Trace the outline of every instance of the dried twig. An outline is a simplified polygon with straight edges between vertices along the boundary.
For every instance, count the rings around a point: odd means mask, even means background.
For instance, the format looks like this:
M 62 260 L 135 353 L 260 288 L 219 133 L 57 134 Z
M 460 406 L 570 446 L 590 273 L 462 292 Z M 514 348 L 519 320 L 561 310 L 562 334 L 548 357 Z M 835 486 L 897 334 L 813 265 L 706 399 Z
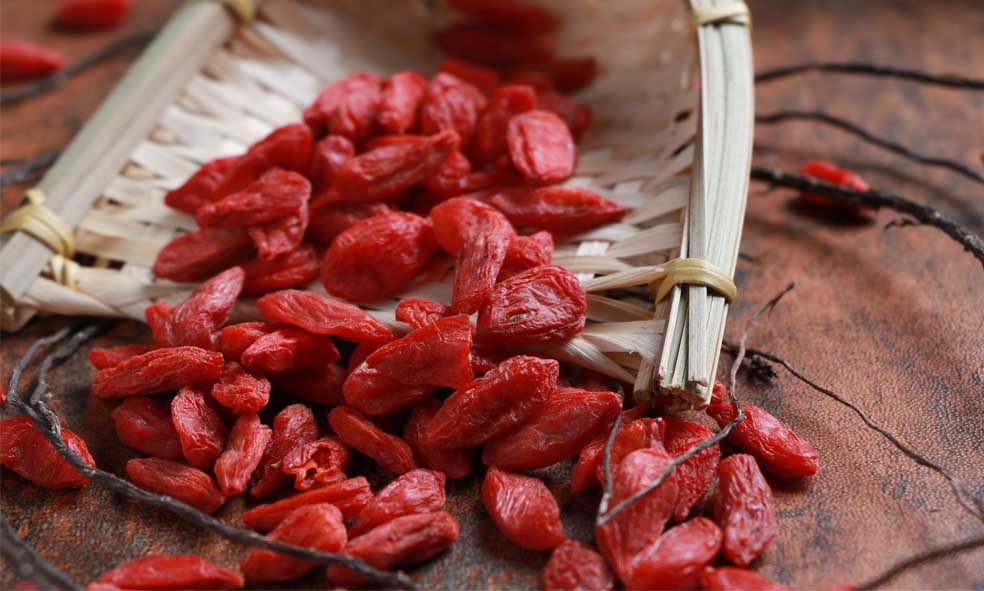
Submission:
M 875 208 L 887 208 L 910 216 L 920 223 L 935 227 L 960 244 L 984 265 L 984 241 L 979 237 L 928 205 L 920 204 L 895 194 L 872 190 L 866 191 L 858 191 L 799 175 L 775 169 L 753 166 L 751 170 L 751 178 L 768 182 L 774 185 L 787 187 L 818 194 L 845 205 L 854 206 L 867 206 Z
M 855 591 L 866 591 L 877 587 L 897 576 L 905 571 L 938 558 L 949 557 L 959 553 L 984 546 L 984 536 L 979 536 L 965 541 L 923 552 L 903 560 L 897 563 L 882 573 L 873 578 L 854 586 Z
M 757 83 L 770 81 L 808 72 L 828 72 L 900 78 L 917 82 L 953 88 L 972 90 L 984 90 L 984 80 L 979 80 L 957 75 L 937 75 L 916 70 L 854 62 L 808 62 L 763 71 L 756 74 L 755 79 Z
M 82 591 L 82 587 L 71 578 L 35 551 L 33 547 L 18 535 L 6 520 L 0 520 L 1 527 L 0 532 L 0 553 L 6 561 L 8 568 L 14 569 L 21 580 L 33 582 L 39 589 L 59 589 L 67 591 Z
M 815 111 L 784 110 L 755 116 L 756 123 L 763 124 L 773 124 L 793 120 L 813 121 L 823 123 L 835 127 L 859 137 L 865 141 L 911 160 L 925 165 L 946 168 L 980 183 L 984 183 L 984 175 L 964 164 L 956 161 L 918 153 L 905 146 L 879 136 L 850 121 L 823 112 Z
M 49 167 L 54 163 L 63 151 L 60 149 L 55 149 L 25 160 L 7 160 L 2 164 L 12 168 L 0 174 L 0 188 L 7 186 L 14 185 L 30 181 L 37 178 Z

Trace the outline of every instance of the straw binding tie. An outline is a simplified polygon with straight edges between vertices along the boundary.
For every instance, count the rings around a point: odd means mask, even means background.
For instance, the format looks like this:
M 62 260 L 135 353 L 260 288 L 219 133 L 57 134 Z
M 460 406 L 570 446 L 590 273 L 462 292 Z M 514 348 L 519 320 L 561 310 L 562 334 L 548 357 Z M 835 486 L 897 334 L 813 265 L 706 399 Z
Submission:
M 657 302 L 662 301 L 676 285 L 700 285 L 709 288 L 722 296 L 730 304 L 737 296 L 737 288 L 732 278 L 708 261 L 695 258 L 677 258 L 666 263 L 658 277 L 651 282 L 650 287 L 654 294 Z

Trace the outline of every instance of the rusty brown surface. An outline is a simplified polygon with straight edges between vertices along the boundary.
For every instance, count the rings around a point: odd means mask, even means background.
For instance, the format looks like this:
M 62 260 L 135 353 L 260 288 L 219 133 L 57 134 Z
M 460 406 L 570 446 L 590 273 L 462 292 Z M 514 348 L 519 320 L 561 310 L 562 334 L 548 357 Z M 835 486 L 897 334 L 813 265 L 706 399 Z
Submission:
M 895 216 L 885 211 L 860 224 L 819 217 L 795 205 L 791 192 L 754 185 L 741 249 L 756 261 L 740 261 L 737 279 L 742 296 L 730 315 L 729 335 L 733 338 L 753 310 L 791 280 L 798 286 L 752 333 L 749 344 L 779 354 L 866 409 L 873 418 L 968 481 L 980 493 L 984 493 L 984 313 L 984 275 L 979 264 L 932 228 L 884 228 Z M 774 482 L 781 532 L 758 566 L 763 574 L 800 590 L 863 579 L 920 550 L 980 534 L 983 526 L 962 513 L 942 478 L 909 462 L 848 411 L 782 375 L 777 385 L 745 385 L 743 396 L 780 416 L 821 449 L 822 471 L 806 483 Z M 984 77 L 984 13 L 976 0 L 933 2 L 913 0 L 891 2 L 752 0 L 757 69 L 812 59 L 862 60 Z M 41 552 L 81 582 L 116 564 L 152 552 L 192 551 L 233 566 L 246 552 L 157 511 L 147 510 L 93 485 L 79 492 L 45 492 L 4 471 L 2 485 L 2 512 Z M 820 109 L 846 117 L 922 151 L 980 166 L 984 146 L 983 95 L 893 81 L 833 75 L 810 75 L 758 87 L 759 112 L 788 108 Z M 984 229 L 982 187 L 951 173 L 915 165 L 836 131 L 808 123 L 758 128 L 756 163 L 794 169 L 806 158 L 826 157 L 861 172 L 873 185 L 930 203 L 981 233 Z M 545 555 L 519 550 L 503 540 L 480 509 L 473 480 L 451 486 L 450 510 L 462 520 L 462 540 L 446 555 L 419 570 L 421 587 L 455 589 L 535 588 Z M 64 144 L 99 103 L 125 68 L 121 59 L 83 75 L 53 95 L 2 111 L 2 157 L 27 157 Z M 70 426 L 86 438 L 99 465 L 118 473 L 133 453 L 117 443 L 108 419 L 109 404 L 86 397 L 90 370 L 81 354 L 57 372 L 53 403 Z M 48 41 L 74 56 L 89 52 L 114 34 L 62 35 L 45 29 L 48 1 L 0 3 L 0 29 Z M 891 582 L 891 589 L 984 588 L 984 554 L 980 550 L 920 568 Z M 598 499 L 571 497 L 562 471 L 547 478 L 561 502 L 569 535 L 585 541 L 591 536 L 587 516 Z M 3 339 L 4 379 L 11 361 L 34 339 L 68 322 L 57 318 L 32 322 L 22 333 Z M 176 1 L 136 2 L 132 30 L 156 25 Z M 147 336 L 137 324 L 118 323 L 99 343 L 131 342 Z M 243 508 L 239 499 L 219 511 L 221 518 L 236 522 Z M 5 567 L 0 583 L 6 589 L 16 580 Z M 313 576 L 291 587 L 317 587 L 320 581 Z

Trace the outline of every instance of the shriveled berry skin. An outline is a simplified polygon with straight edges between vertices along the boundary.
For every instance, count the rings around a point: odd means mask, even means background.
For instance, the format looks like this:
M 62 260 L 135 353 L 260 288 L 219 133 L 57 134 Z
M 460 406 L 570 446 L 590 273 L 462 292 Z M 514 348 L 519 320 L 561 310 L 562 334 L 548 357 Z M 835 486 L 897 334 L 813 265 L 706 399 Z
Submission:
M 255 498 L 262 498 L 284 487 L 288 481 L 281 467 L 281 463 L 285 455 L 295 448 L 318 439 L 319 430 L 313 412 L 304 404 L 293 404 L 284 408 L 274 418 L 270 443 L 254 473 L 250 495 Z
M 384 432 L 370 422 L 354 409 L 346 406 L 338 406 L 329 413 L 328 419 L 332 429 L 345 444 L 373 459 L 383 469 L 398 474 L 402 474 L 416 468 L 412 450 L 402 439 Z
M 694 587 L 703 569 L 712 562 L 720 550 L 722 542 L 722 533 L 715 523 L 703 517 L 698 517 L 667 530 L 656 543 L 643 550 L 633 563 L 630 572 L 623 581 L 627 590 L 647 591 L 653 589 L 685 589 Z
M 218 565 L 194 554 L 164 555 L 155 554 L 121 564 L 100 576 L 96 582 L 112 585 L 121 589 L 142 589 L 146 590 L 183 589 L 212 590 L 239 589 L 244 586 L 243 577 L 237 572 Z
M 454 151 L 445 158 L 440 167 L 424 184 L 424 189 L 439 198 L 446 198 L 469 192 L 470 176 L 472 172 L 471 164 L 467 157 L 459 151 Z
M 683 521 L 688 515 L 692 507 L 702 500 L 712 484 L 720 458 L 720 447 L 714 444 L 678 466 L 674 472 L 679 488 L 679 497 L 673 517 L 673 521 Z M 714 434 L 706 427 L 698 423 L 668 416 L 664 418 L 666 427 L 663 443 L 666 451 L 675 458 L 680 456 L 702 441 L 711 438 Z
M 457 390 L 444 403 L 432 421 L 427 436 L 429 444 L 438 449 L 450 449 L 478 446 L 526 420 L 539 407 L 554 388 L 559 372 L 559 365 L 556 361 L 524 356 L 517 356 L 508 359 L 466 388 Z
M 561 545 L 555 548 L 542 574 L 544 591 L 613 591 L 615 583 L 614 578 L 603 557 L 590 546 L 574 540 L 565 540 Z
M 747 417 L 732 430 L 727 439 L 731 443 L 755 457 L 766 471 L 781 478 L 799 478 L 814 475 L 818 469 L 818 452 L 812 445 L 775 417 L 760 407 L 745 403 L 743 407 Z M 706 412 L 722 427 L 735 418 L 735 407 L 728 402 L 708 405 Z
M 430 220 L 405 212 L 395 212 L 369 218 L 356 223 L 340 234 L 333 242 L 323 258 L 321 274 L 322 281 L 329 294 L 355 302 L 376 300 L 393 295 L 401 290 L 424 268 L 437 246 Z
M 228 437 L 226 448 L 215 463 L 214 472 L 220 488 L 225 496 L 233 496 L 244 492 L 254 471 L 259 464 L 270 442 L 272 432 L 270 428 L 262 424 L 256 414 L 245 414 L 238 417 Z
M 549 232 L 541 231 L 529 236 L 513 236 L 508 245 L 502 267 L 498 276 L 497 282 L 501 282 L 531 268 L 548 265 L 551 263 L 554 246 L 553 238 Z
M 277 525 L 266 538 L 323 552 L 336 552 L 342 549 L 347 541 L 347 534 L 341 512 L 329 502 L 299 507 Z M 253 548 L 239 566 L 250 582 L 272 582 L 293 580 L 316 568 L 317 564 L 312 562 L 260 548 Z
M 546 467 L 571 457 L 600 433 L 607 430 L 621 409 L 621 398 L 613 392 L 591 392 L 574 388 L 561 388 L 549 394 L 544 402 L 524 423 L 488 442 L 485 447 L 482 458 L 485 465 L 494 465 L 507 470 L 524 471 Z
M 425 134 L 433 134 L 448 130 L 454 130 L 460 139 L 460 148 L 466 152 L 471 142 L 479 116 L 487 101 L 480 91 L 470 84 L 450 74 L 441 72 L 434 76 L 429 83 L 420 108 L 420 131 Z
M 438 449 L 431 446 L 426 438 L 430 425 L 441 406 L 441 400 L 430 396 L 416 404 L 411 411 L 404 432 L 404 439 L 412 449 L 414 456 L 418 463 L 428 468 L 442 472 L 449 478 L 454 479 L 464 478 L 471 472 L 471 457 L 470 450 L 459 449 L 449 450 Z
M 509 473 L 492 466 L 488 471 L 483 482 L 481 493 L 482 503 L 500 531 L 514 544 L 527 549 L 540 551 L 553 549 L 562 543 L 565 537 L 559 509 L 556 500 L 542 481 L 532 477 Z
M 772 493 L 754 458 L 746 454 L 735 454 L 721 461 L 718 467 L 719 489 L 714 501 L 714 515 L 724 532 L 723 555 L 729 561 L 739 566 L 747 566 L 763 552 L 778 532 L 778 525 L 774 514 Z
M 556 236 L 568 236 L 584 232 L 593 228 L 620 220 L 626 215 L 627 209 L 621 204 L 611 201 L 588 189 L 569 186 L 550 186 L 535 188 L 521 187 L 498 190 L 485 197 L 484 201 L 502 212 L 515 226 L 547 231 Z
M 516 115 L 530 111 L 537 107 L 537 93 L 531 86 L 512 84 L 498 87 L 490 97 L 486 108 L 481 115 L 478 121 L 473 149 L 474 156 L 478 162 L 491 162 L 508 153 L 507 132 L 511 118 Z
M 180 440 L 183 455 L 192 466 L 204 470 L 210 470 L 213 464 L 223 451 L 228 435 L 228 428 L 212 403 L 212 398 L 197 388 L 184 387 L 171 402 L 171 419 Z
M 443 507 L 446 499 L 445 490 L 445 475 L 441 472 L 424 469 L 414 469 L 400 476 L 383 488 L 358 516 L 350 531 L 352 536 L 358 536 L 372 529 L 401 516 L 420 513 L 430 513 L 440 511 Z
M 556 342 L 566 340 L 575 336 L 584 328 L 586 317 L 586 297 L 584 289 L 575 275 L 563 267 L 555 266 L 534 267 L 495 285 L 479 311 L 478 326 L 479 341 L 499 344 Z
M 261 336 L 248 347 L 241 355 L 242 365 L 251 370 L 266 374 L 282 372 L 308 367 L 317 368 L 338 360 L 340 355 L 333 342 L 328 336 L 314 334 L 293 326 L 281 326 L 274 331 Z
M 155 343 L 163 347 L 193 346 L 210 350 L 216 348 L 215 343 L 218 329 L 226 320 L 242 289 L 245 274 L 241 267 L 234 267 L 219 274 L 205 282 L 180 304 L 174 307 L 167 316 L 166 321 L 160 324 L 151 323 Z
M 392 75 L 385 83 L 383 87 L 378 117 L 379 126 L 384 133 L 400 135 L 408 133 L 417 127 L 419 107 L 426 91 L 427 81 L 424 77 L 414 71 L 406 70 Z
M 212 513 L 224 504 L 225 498 L 210 476 L 200 470 L 175 461 L 155 458 L 133 459 L 126 463 L 126 472 L 130 479 L 140 487 L 155 493 L 169 495 L 206 513 Z
M 306 285 L 317 279 L 320 268 L 320 260 L 315 250 L 309 246 L 302 246 L 297 249 L 279 256 L 268 261 L 257 259 L 241 265 L 245 275 L 242 291 L 243 295 L 249 295 L 269 292 L 292 287 Z
M 408 324 L 417 329 L 433 324 L 450 313 L 450 307 L 435 301 L 420 299 L 404 299 L 399 302 L 395 312 L 395 316 L 397 320 Z
M 266 378 L 249 373 L 241 366 L 234 362 L 229 362 L 224 366 L 219 379 L 213 386 L 211 390 L 212 397 L 223 406 L 238 414 L 255 414 L 265 407 L 270 397 L 271 385 Z
M 217 344 L 227 362 L 241 362 L 242 353 L 259 338 L 276 330 L 283 325 L 261 322 L 246 322 L 223 327 L 220 332 Z
M 309 170 L 313 143 L 313 138 L 309 129 L 302 123 L 293 123 L 278 128 L 249 148 L 246 153 L 238 157 L 233 163 L 216 190 L 216 194 L 220 197 L 239 191 L 255 181 L 268 171 L 278 168 L 303 174 Z
M 544 185 L 562 182 L 572 175 L 576 161 L 576 150 L 571 133 L 563 119 L 550 111 L 535 109 L 515 115 L 509 120 L 506 137 L 510 159 L 514 165 L 531 184 Z
M 498 233 L 503 229 L 512 230 L 508 220 L 493 207 L 468 197 L 456 197 L 447 200 L 431 209 L 430 216 L 433 223 L 436 239 L 440 247 L 451 255 L 458 255 L 462 247 L 471 236 L 484 234 L 490 232 Z
M 153 268 L 154 276 L 179 282 L 199 281 L 240 263 L 250 260 L 255 255 L 255 250 L 247 232 L 240 228 L 205 228 L 184 234 L 173 239 L 158 252 Z
M 57 451 L 35 427 L 34 419 L 24 416 L 18 416 L 0 421 L 0 463 L 5 468 L 13 471 L 30 482 L 48 489 L 79 488 L 89 483 L 89 479 L 83 476 L 66 460 Z M 67 446 L 91 466 L 95 466 L 95 462 L 84 440 L 66 427 L 62 427 L 62 436 Z
M 254 225 L 247 228 L 247 234 L 257 249 L 259 260 L 270 261 L 291 251 L 298 248 L 304 237 L 309 219 L 309 206 L 306 199 L 294 212 L 287 216 L 275 220 Z
M 180 440 L 172 422 L 170 408 L 167 401 L 140 396 L 127 398 L 110 413 L 117 435 L 121 442 L 150 456 L 171 459 L 183 458 Z
M 297 290 L 283 290 L 262 296 L 257 302 L 257 306 L 261 314 L 268 319 L 297 326 L 313 333 L 334 336 L 357 343 L 384 343 L 394 339 L 395 335 L 384 324 L 356 306 L 310 292 Z
M 93 378 L 91 394 L 98 398 L 122 397 L 135 395 L 152 394 L 176 390 L 186 385 L 209 382 L 218 378 L 221 373 L 223 365 L 222 354 L 190 346 L 169 348 L 160 348 L 131 358 L 110 368 L 102 370 Z
M 274 390 L 284 392 L 306 401 L 317 404 L 333 406 L 344 403 L 342 395 L 342 385 L 346 377 L 346 369 L 337 363 L 329 363 L 320 368 L 303 368 L 280 373 L 272 373 L 268 376 L 273 386 Z
M 343 553 L 358 558 L 374 568 L 385 570 L 419 564 L 442 552 L 458 539 L 460 530 L 457 520 L 450 514 L 443 512 L 417 514 L 401 516 L 379 526 L 360 536 L 353 538 L 344 548 Z M 361 576 L 342 567 L 332 566 L 328 568 L 328 577 L 338 584 L 351 585 L 359 584 L 362 580 Z
M 311 184 L 305 177 L 297 173 L 280 169 L 274 169 L 265 173 L 257 180 L 238 191 L 197 209 L 195 216 L 200 227 L 244 228 L 284 218 L 296 212 L 311 196 Z
M 144 354 L 157 348 L 156 345 L 132 344 L 127 344 L 109 348 L 94 348 L 89 351 L 88 356 L 90 363 L 98 370 L 100 370 L 112 367 L 134 356 Z
M 329 435 L 301 445 L 295 446 L 285 454 L 281 462 L 281 468 L 285 475 L 294 477 L 294 487 L 298 490 L 310 490 L 331 483 L 346 479 L 345 470 L 351 458 L 349 450 L 338 438 Z
M 168 192 L 164 198 L 165 204 L 174 209 L 194 215 L 199 208 L 223 197 L 218 191 L 225 177 L 239 158 L 238 156 L 233 156 L 215 159 L 205 163 L 187 180 L 179 187 Z
M 707 567 L 701 574 L 699 578 L 700 588 L 706 591 L 791 591 L 789 588 L 771 581 L 754 571 L 742 568 L 728 567 L 719 567 L 715 568 Z
M 590 442 L 581 449 L 577 459 L 572 467 L 570 480 L 571 490 L 573 494 L 580 494 L 598 485 L 598 480 L 596 474 L 602 455 L 606 440 L 600 437 Z
M 347 93 L 342 97 L 330 119 L 328 130 L 331 134 L 345 137 L 358 146 L 377 132 L 377 117 L 381 102 L 383 87 L 383 82 L 381 78 L 369 76 L 359 80 L 359 83 L 350 86 Z
M 328 84 L 321 90 L 317 98 L 303 112 L 304 121 L 316 137 L 320 137 L 329 131 L 334 115 L 341 105 L 352 95 L 367 95 L 371 102 L 373 92 L 379 94 L 382 82 L 379 77 L 373 74 L 362 72 L 358 72 Z
M 329 244 L 339 235 L 357 222 L 374 216 L 387 214 L 393 211 L 384 203 L 340 203 L 330 197 L 313 199 L 310 205 L 310 216 L 307 234 L 308 238 L 320 243 Z
M 340 510 L 344 519 L 349 519 L 359 514 L 374 497 L 368 482 L 363 476 L 335 482 L 309 491 L 291 495 L 275 502 L 255 506 L 243 515 L 244 524 L 250 528 L 266 531 L 272 530 L 289 515 L 299 507 L 322 503 L 331 503 Z
M 319 196 L 321 191 L 330 187 L 334 173 L 346 162 L 355 156 L 357 150 L 350 140 L 345 137 L 328 135 L 316 143 L 312 156 L 311 167 L 308 176 L 313 186 L 313 196 Z
M 653 418 L 642 418 L 623 423 L 613 442 L 610 455 L 610 463 L 613 472 L 625 457 L 634 451 L 640 449 L 652 448 L 665 451 L 663 444 L 666 426 L 665 421 L 661 416 Z M 596 469 L 596 476 L 599 483 L 604 483 L 603 463 L 599 462 Z

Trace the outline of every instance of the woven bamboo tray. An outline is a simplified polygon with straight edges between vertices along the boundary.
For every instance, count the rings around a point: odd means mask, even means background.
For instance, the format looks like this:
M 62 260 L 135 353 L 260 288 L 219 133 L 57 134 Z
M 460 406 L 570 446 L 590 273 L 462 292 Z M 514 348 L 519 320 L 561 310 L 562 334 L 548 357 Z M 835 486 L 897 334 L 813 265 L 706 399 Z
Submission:
M 4 330 L 18 330 L 35 312 L 144 319 L 143 310 L 153 300 L 180 301 L 196 286 L 155 279 L 149 270 L 159 249 L 177 234 L 196 228 L 193 218 L 167 208 L 162 197 L 211 158 L 236 154 L 277 127 L 300 119 L 302 110 L 325 84 L 359 69 L 384 74 L 407 68 L 433 73 L 440 58 L 428 35 L 454 17 L 440 2 L 340 0 L 316 2 L 265 0 L 250 19 L 248 2 L 199 1 L 184 4 L 33 192 L 33 209 L 42 206 L 70 229 L 71 238 L 45 240 L 23 231 L 5 235 L 0 250 Z M 635 384 L 636 398 L 648 397 L 657 383 L 695 405 L 706 402 L 715 371 L 728 308 L 726 297 L 684 277 L 658 303 L 649 288 L 674 269 L 674 258 L 701 259 L 728 278 L 733 274 L 745 205 L 753 123 L 751 51 L 745 5 L 728 0 L 690 0 L 691 7 L 678 0 L 541 1 L 565 21 L 556 38 L 559 54 L 595 55 L 603 73 L 576 98 L 593 108 L 594 124 L 580 144 L 578 168 L 568 184 L 587 187 L 625 205 L 631 212 L 622 222 L 598 228 L 557 245 L 554 261 L 578 273 L 589 294 L 588 327 L 569 343 L 544 350 L 551 355 Z M 450 281 L 416 287 L 400 296 L 450 301 Z M 392 315 L 399 298 L 363 306 L 397 330 L 407 330 Z M 234 313 L 240 320 L 257 315 L 247 300 Z M 59 225 L 42 215 L 40 225 Z

